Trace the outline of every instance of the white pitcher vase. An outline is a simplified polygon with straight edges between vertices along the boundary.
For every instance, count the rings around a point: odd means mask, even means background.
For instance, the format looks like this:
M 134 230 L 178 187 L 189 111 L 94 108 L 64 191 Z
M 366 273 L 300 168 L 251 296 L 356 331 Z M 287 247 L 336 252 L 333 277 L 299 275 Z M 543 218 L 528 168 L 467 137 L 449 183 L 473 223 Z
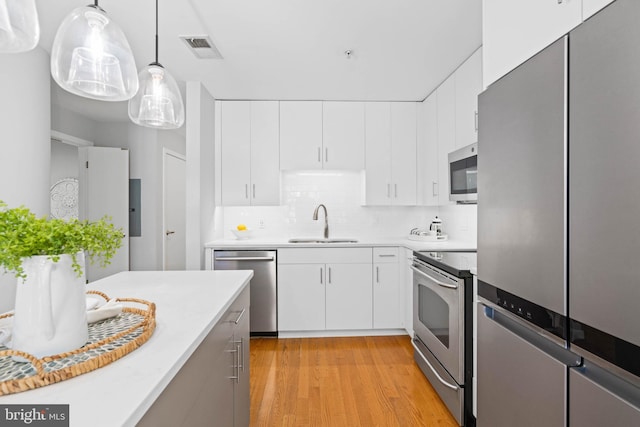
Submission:
M 75 257 L 84 271 L 80 276 L 73 269 L 71 255 L 60 255 L 59 261 L 54 262 L 46 256 L 34 256 L 23 259 L 22 265 L 27 277 L 19 282 L 17 288 L 11 347 L 15 350 L 24 351 L 38 358 L 68 352 L 82 347 L 88 340 L 86 309 L 84 262 L 84 252 L 79 252 Z

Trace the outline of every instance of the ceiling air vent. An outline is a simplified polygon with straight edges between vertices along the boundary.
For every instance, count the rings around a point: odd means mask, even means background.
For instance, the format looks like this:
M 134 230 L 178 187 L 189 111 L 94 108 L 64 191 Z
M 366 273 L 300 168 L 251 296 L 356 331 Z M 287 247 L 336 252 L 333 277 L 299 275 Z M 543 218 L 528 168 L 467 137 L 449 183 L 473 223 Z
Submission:
M 197 58 L 204 59 L 224 59 L 220 53 L 211 40 L 208 36 L 180 36 L 180 40 L 181 38 L 189 48 L 189 49 Z

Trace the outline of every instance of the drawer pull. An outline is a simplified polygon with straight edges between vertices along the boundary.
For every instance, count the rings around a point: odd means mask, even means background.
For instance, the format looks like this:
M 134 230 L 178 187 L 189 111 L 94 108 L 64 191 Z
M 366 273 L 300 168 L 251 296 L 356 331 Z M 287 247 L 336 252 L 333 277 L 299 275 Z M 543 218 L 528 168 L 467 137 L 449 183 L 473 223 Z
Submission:
M 246 308 L 243 308 L 242 310 L 236 319 L 235 318 L 234 324 L 238 325 L 237 324 L 241 321 L 240 320 L 243 316 L 246 310 Z

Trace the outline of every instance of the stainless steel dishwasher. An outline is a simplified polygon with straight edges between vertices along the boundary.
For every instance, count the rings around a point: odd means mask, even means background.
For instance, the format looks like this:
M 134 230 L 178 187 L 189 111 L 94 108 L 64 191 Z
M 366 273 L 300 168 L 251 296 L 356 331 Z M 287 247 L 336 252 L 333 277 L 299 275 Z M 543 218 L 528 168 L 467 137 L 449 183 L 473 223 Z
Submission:
M 254 274 L 250 284 L 250 332 L 252 336 L 277 336 L 277 278 L 276 274 L 277 252 L 264 250 L 258 251 L 249 250 L 231 251 L 220 251 L 214 251 L 214 270 L 253 270 Z

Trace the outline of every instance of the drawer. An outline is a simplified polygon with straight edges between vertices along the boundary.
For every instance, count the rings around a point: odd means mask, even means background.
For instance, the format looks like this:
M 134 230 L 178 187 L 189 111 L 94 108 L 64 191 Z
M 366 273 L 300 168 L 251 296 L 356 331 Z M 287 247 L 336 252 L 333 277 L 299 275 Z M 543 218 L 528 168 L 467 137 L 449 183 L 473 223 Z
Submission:
M 373 263 L 397 263 L 399 259 L 399 247 L 373 247 Z
M 342 248 L 284 248 L 278 250 L 278 264 L 316 264 L 334 263 L 341 264 L 368 263 L 372 263 L 372 248 L 365 248 L 361 247 L 353 248 Z

